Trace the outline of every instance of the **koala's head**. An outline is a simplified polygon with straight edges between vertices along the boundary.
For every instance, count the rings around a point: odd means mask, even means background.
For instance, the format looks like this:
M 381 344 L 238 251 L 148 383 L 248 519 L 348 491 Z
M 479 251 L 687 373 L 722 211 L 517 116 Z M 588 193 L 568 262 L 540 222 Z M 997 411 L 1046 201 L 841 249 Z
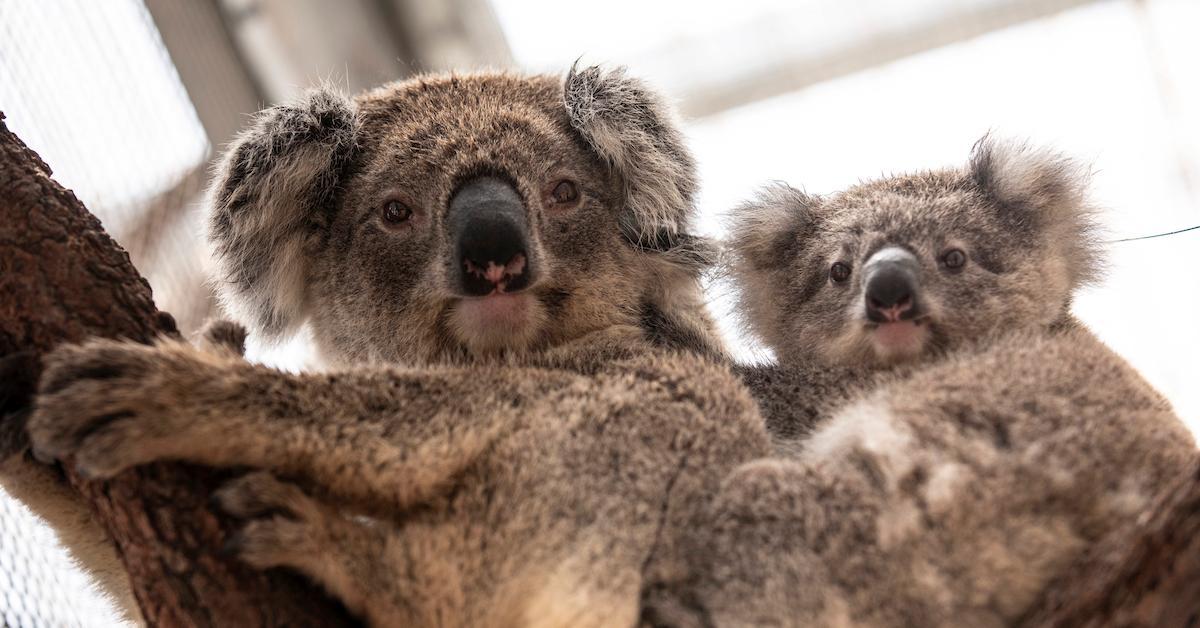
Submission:
M 918 359 L 989 334 L 1024 327 L 1049 326 L 1066 316 L 1073 289 L 1096 278 L 1100 263 L 1092 212 L 1084 197 L 1087 174 L 1077 164 L 1055 153 L 986 137 L 976 144 L 967 167 L 884 178 L 821 199 L 780 184 L 734 212 L 730 240 L 732 274 L 740 294 L 740 308 L 750 325 L 778 354 L 779 359 L 820 359 L 832 364 L 877 366 Z
M 517 353 L 554 345 L 612 325 L 639 325 L 649 314 L 703 322 L 697 277 L 709 258 L 704 241 L 689 235 L 695 185 L 693 162 L 661 98 L 622 72 L 588 68 L 562 77 L 491 74 L 425 76 L 386 86 L 349 100 L 327 90 L 312 91 L 295 104 L 265 110 L 229 150 L 211 193 L 210 233 L 219 267 L 218 285 L 228 308 L 262 337 L 279 338 L 310 321 L 319 350 L 335 362 L 378 360 L 413 362 L 457 357 Z

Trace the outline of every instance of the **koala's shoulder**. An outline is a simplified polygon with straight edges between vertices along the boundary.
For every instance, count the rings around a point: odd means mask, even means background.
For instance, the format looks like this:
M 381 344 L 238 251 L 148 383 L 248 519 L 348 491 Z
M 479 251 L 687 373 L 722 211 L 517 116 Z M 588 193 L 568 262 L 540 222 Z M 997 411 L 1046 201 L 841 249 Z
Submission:
M 700 417 L 729 429 L 762 432 L 765 438 L 766 423 L 751 392 L 728 364 L 689 352 L 655 350 L 619 366 L 634 379 L 639 387 L 656 396 L 697 409 Z

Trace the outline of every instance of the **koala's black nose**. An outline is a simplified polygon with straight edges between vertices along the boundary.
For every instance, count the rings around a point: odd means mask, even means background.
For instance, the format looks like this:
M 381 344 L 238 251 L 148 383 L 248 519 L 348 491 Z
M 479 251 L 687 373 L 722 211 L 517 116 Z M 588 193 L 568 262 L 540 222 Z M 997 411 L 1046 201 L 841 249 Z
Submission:
M 912 319 L 921 315 L 919 304 L 919 265 L 917 259 L 910 253 L 898 247 L 887 247 L 872 255 L 864 266 L 864 292 L 867 317 L 873 322 L 881 323 Z
M 507 181 L 492 177 L 479 177 L 461 185 L 450 200 L 447 218 L 459 286 L 466 296 L 484 296 L 494 293 L 510 293 L 519 291 L 530 285 L 536 275 L 529 256 L 529 228 L 524 205 L 519 194 Z

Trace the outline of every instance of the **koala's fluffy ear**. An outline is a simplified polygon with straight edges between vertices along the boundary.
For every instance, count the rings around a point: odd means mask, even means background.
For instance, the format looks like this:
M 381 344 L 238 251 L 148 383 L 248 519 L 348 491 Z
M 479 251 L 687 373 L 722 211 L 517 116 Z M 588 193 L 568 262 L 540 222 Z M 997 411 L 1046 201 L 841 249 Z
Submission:
M 676 234 L 687 233 L 694 211 L 694 198 L 697 187 L 694 161 L 677 126 L 673 110 L 661 97 L 639 80 L 626 76 L 624 68 L 606 70 L 593 66 L 581 70 L 573 66 L 566 78 L 564 88 L 564 103 L 572 125 L 596 152 L 619 173 L 624 181 L 626 211 L 621 217 L 621 225 L 626 237 L 632 242 L 648 247 L 674 242 Z
M 1013 224 L 1023 228 L 1033 228 L 1046 236 L 1048 242 L 1063 248 L 1072 284 L 1078 285 L 1095 280 L 1103 269 L 1095 210 L 1087 201 L 1087 191 L 1090 175 L 1088 168 L 1075 160 L 1049 149 L 1033 147 L 1023 142 L 995 139 L 986 134 L 974 145 L 968 166 L 968 174 L 977 186 L 996 203 L 998 208 Z
M 776 183 L 762 189 L 755 199 L 739 206 L 730 213 L 728 246 L 738 265 L 745 264 L 751 269 L 764 270 L 782 267 L 792 258 L 806 235 L 812 233 L 818 226 L 818 213 L 819 199 L 783 183 Z
M 251 126 L 234 141 L 221 162 L 209 194 L 209 239 L 215 250 L 218 275 L 215 280 L 223 302 L 236 317 L 267 339 L 277 339 L 303 323 L 310 243 L 320 239 L 319 229 L 328 222 L 341 175 L 354 150 L 357 124 L 354 106 L 344 97 L 326 88 L 310 91 L 292 104 L 273 107 L 258 113 Z

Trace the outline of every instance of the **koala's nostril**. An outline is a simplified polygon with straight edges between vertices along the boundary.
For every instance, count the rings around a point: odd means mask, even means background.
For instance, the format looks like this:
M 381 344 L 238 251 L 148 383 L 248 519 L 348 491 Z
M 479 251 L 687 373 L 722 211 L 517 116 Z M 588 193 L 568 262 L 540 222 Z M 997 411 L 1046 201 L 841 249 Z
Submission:
M 491 261 L 481 264 L 469 259 L 464 259 L 464 265 L 467 272 L 498 285 L 508 277 L 516 277 L 523 274 L 526 261 L 523 253 L 519 253 L 506 263 L 501 265 Z
M 514 292 L 522 289 L 528 285 L 528 276 L 525 272 L 527 261 L 523 252 L 515 255 L 502 265 L 492 261 L 480 263 L 468 258 L 463 259 L 464 273 L 464 285 L 471 296 L 485 296 L 493 292 L 504 293 Z

